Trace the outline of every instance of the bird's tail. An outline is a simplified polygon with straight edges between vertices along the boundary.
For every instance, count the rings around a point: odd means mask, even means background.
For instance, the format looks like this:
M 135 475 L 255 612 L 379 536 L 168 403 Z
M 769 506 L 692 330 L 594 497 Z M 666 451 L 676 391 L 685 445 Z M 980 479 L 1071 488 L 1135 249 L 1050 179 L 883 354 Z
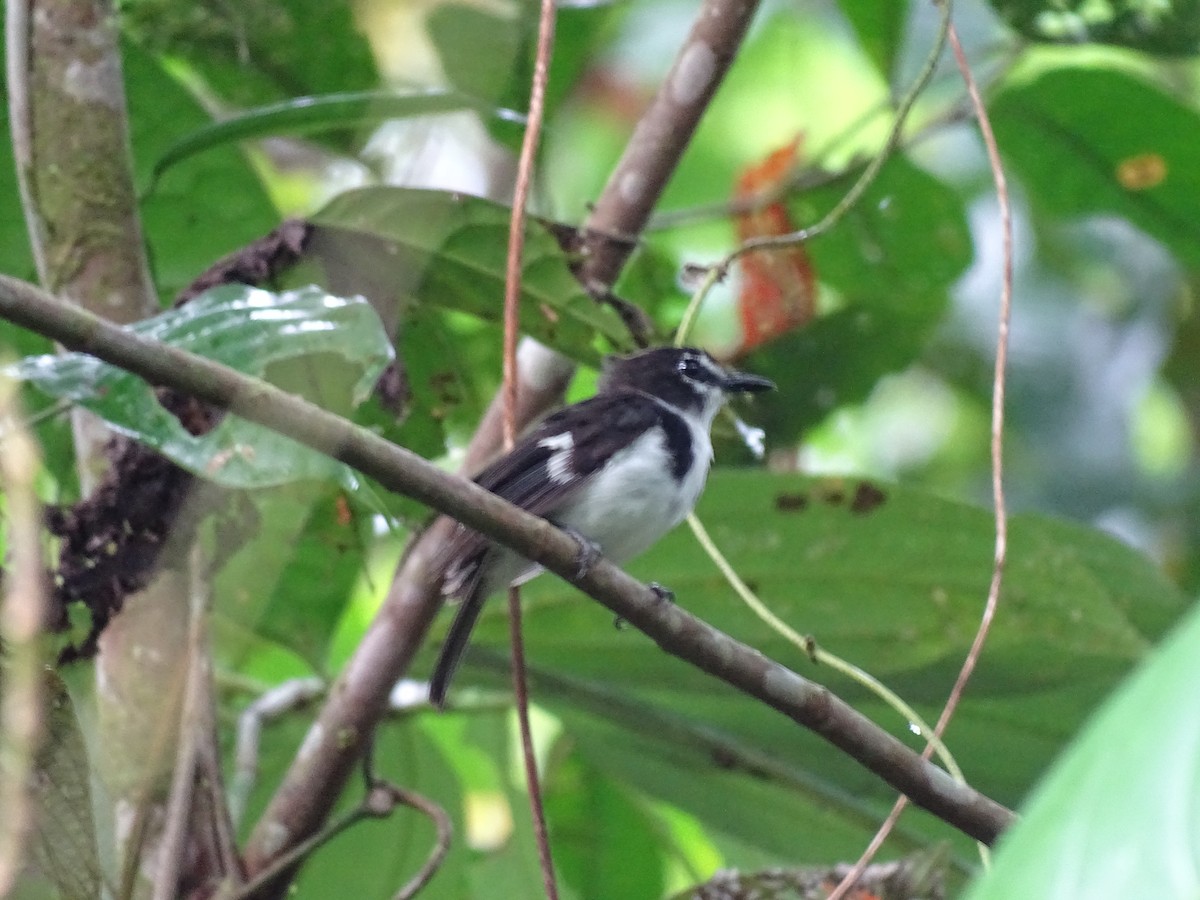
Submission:
M 483 607 L 486 597 L 477 587 L 461 603 L 441 649 L 430 680 L 429 689 L 429 699 L 439 710 L 444 709 L 447 690 L 467 648 L 472 631 Z

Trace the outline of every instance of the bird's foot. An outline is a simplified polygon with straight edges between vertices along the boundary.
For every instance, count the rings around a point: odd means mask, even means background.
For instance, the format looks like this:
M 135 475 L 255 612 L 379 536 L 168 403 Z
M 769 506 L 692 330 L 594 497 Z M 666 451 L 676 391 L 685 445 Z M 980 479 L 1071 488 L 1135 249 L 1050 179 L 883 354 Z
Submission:
M 674 603 L 675 599 L 674 592 L 662 585 L 656 582 L 650 582 L 647 586 L 655 595 L 659 601 L 669 603 Z
M 578 551 L 575 559 L 577 568 L 574 580 L 580 580 L 587 574 L 595 563 L 601 558 L 602 554 L 600 546 L 575 529 L 568 527 L 561 527 L 563 531 L 573 538 L 578 543 Z

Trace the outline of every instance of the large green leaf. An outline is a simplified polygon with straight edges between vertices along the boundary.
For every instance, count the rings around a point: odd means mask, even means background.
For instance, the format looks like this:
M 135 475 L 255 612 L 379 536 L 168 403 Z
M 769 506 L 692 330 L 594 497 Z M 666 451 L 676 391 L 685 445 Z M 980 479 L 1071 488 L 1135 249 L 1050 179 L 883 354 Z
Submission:
M 904 28 L 908 15 L 909 4 L 904 0 L 843 0 L 839 5 L 853 28 L 863 49 L 885 78 L 891 79 L 904 34 Z
M 452 192 L 374 186 L 344 193 L 311 218 L 317 227 L 310 248 L 327 267 L 335 291 L 368 295 L 389 327 L 397 324 L 407 306 L 418 302 L 458 310 L 494 323 L 502 318 L 509 209 L 495 202 Z M 602 347 L 628 347 L 629 335 L 613 310 L 592 300 L 582 289 L 569 268 L 571 261 L 545 223 L 530 219 L 526 229 L 520 302 L 522 330 L 561 352 L 588 361 L 597 361 Z
M 1103 69 L 1071 67 L 1049 71 L 1028 84 L 1013 85 L 998 95 L 990 110 L 996 135 L 1007 165 L 1020 178 L 1035 209 L 1046 216 L 1069 217 L 1108 214 L 1122 216 L 1168 247 L 1179 260 L 1191 267 L 1200 266 L 1200 227 L 1195 212 L 1200 203 L 1200 171 L 1195 164 L 1196 147 L 1200 144 L 1200 114 L 1149 83 L 1127 73 Z
M 1194 714 L 1197 682 L 1200 678 L 1200 612 L 1195 612 L 1101 710 L 1035 793 L 1015 828 L 1003 840 L 993 868 L 969 893 L 970 900 L 992 900 L 1085 897 L 1095 900 L 1123 900 L 1134 897 L 1200 897 L 1200 881 L 1196 861 L 1196 836 L 1200 831 L 1200 722 Z
M 264 638 L 302 658 L 313 671 L 324 673 L 328 665 L 329 649 L 341 617 L 366 566 L 365 553 L 372 531 L 371 515 L 334 484 L 304 482 L 257 493 L 243 502 L 255 507 L 214 530 L 222 556 L 232 555 L 215 580 L 216 611 L 228 629 L 219 647 L 222 656 L 236 667 Z
M 57 674 L 48 672 L 43 682 L 46 695 L 44 705 L 44 742 L 37 755 L 35 775 L 31 780 L 36 808 L 36 822 L 30 837 L 30 853 L 35 869 L 53 882 L 63 900 L 91 900 L 105 895 L 105 877 L 101 868 L 95 824 L 93 820 L 91 776 L 85 740 L 69 692 Z
M 521 109 L 526 108 L 529 80 L 525 77 L 523 53 L 536 21 L 536 5 L 528 0 L 519 0 L 505 7 L 448 3 L 433 6 L 427 20 L 428 32 L 449 82 L 458 89 L 475 96 Z
M 131 326 L 134 333 L 202 355 L 252 375 L 270 375 L 272 380 L 323 405 L 338 407 L 363 400 L 393 355 L 373 308 L 360 298 L 346 301 L 314 287 L 278 294 L 234 284 L 212 289 L 184 306 Z M 346 467 L 271 430 L 229 415 L 215 429 L 199 437 L 192 435 L 158 401 L 151 386 L 135 376 L 83 353 L 28 358 L 10 368 L 16 377 L 27 379 L 44 391 L 92 410 L 119 432 L 147 444 L 194 473 L 229 487 L 263 487 L 304 479 L 346 476 Z
M 519 774 L 521 767 L 511 711 L 495 705 L 468 717 L 433 715 L 419 717 L 421 728 L 439 747 L 453 768 L 461 788 L 462 807 L 447 807 L 456 820 L 456 840 L 447 859 L 456 875 L 466 869 L 464 883 L 447 885 L 441 876 L 430 885 L 429 896 L 449 900 L 467 897 L 531 897 L 540 893 L 542 881 L 528 810 L 528 797 Z M 560 896 L 565 900 L 584 900 L 569 885 L 560 883 Z M 554 774 L 546 772 L 547 791 Z M 461 799 L 453 792 L 447 803 Z M 460 812 L 467 821 L 459 824 L 457 816 Z M 473 848 L 467 841 L 479 842 Z
M 152 192 L 142 197 L 141 214 L 156 285 L 162 297 L 170 299 L 218 259 L 267 232 L 277 224 L 278 217 L 255 173 L 237 146 L 228 146 L 185 160 L 160 179 Z M 128 99 L 136 181 L 143 191 L 151 183 L 153 167 L 169 148 L 185 136 L 211 123 L 211 118 L 157 60 L 132 44 L 123 46 L 123 65 Z
M 547 819 L 552 823 L 554 857 L 563 881 L 572 886 L 582 898 L 624 898 L 628 900 L 660 900 L 664 889 L 665 848 L 653 820 L 639 804 L 628 787 L 575 754 L 562 762 L 554 772 L 546 802 Z
M 235 6 L 203 5 L 165 0 L 139 0 L 121 5 L 121 27 L 150 52 L 188 66 L 203 79 L 206 88 L 234 106 L 245 107 L 297 96 L 377 87 L 378 79 L 365 35 L 356 27 L 353 9 L 348 5 L 330 5 L 319 0 L 249 0 Z
M 610 615 L 548 577 L 527 588 L 527 647 L 531 664 L 589 694 L 586 703 L 548 681 L 535 695 L 580 729 L 586 753 L 599 764 L 754 844 L 782 854 L 787 836 L 758 812 L 770 804 L 812 823 L 800 855 L 821 861 L 853 855 L 892 800 L 891 791 L 872 775 L 807 731 L 659 651 L 635 631 L 613 629 Z M 717 543 L 776 613 L 827 648 L 872 671 L 932 718 L 944 699 L 976 628 L 990 578 L 993 536 L 988 512 L 896 486 L 729 471 L 715 473 L 699 508 Z M 947 739 L 974 785 L 1004 803 L 1018 802 L 1087 715 L 1178 615 L 1185 602 L 1149 562 L 1113 539 L 1082 527 L 1032 515 L 1013 519 L 1003 602 L 978 670 Z M 907 725 L 859 688 L 810 664 L 805 654 L 778 637 L 742 606 L 683 528 L 632 567 L 634 573 L 672 587 L 679 603 L 722 629 L 830 687 L 900 735 Z M 731 755 L 704 750 L 709 745 L 679 738 L 681 727 L 713 731 L 734 751 L 771 761 L 743 776 L 712 764 Z M 502 602 L 486 609 L 475 639 L 485 648 L 507 646 Z M 922 814 L 909 819 L 909 844 L 917 834 L 948 837 L 949 828 Z M 470 653 L 459 684 L 501 682 L 471 664 Z
M 1165 56 L 1192 55 L 1200 48 L 1200 5 L 1192 0 L 1176 2 L 1159 2 L 1153 0 L 1010 0 L 991 0 L 991 4 L 998 14 L 1025 37 L 1038 41 L 1076 45 L 1087 42 L 1110 44 Z

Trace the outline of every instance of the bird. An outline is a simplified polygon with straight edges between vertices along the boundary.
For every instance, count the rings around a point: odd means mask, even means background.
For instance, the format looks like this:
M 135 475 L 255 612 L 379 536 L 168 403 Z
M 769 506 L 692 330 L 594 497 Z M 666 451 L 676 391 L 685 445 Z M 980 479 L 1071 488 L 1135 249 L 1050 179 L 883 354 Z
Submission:
M 620 565 L 648 549 L 687 516 L 701 495 L 713 457 L 710 433 L 714 418 L 730 395 L 766 391 L 776 387 L 769 379 L 723 367 L 702 349 L 659 347 L 605 359 L 595 395 L 551 414 L 475 477 L 475 483 L 566 531 L 579 541 L 581 574 L 599 554 Z M 448 686 L 462 658 L 485 600 L 500 590 L 522 584 L 541 572 L 543 568 L 457 522 L 434 566 L 441 575 L 441 596 L 461 601 L 430 678 L 429 699 L 439 709 L 444 708 Z

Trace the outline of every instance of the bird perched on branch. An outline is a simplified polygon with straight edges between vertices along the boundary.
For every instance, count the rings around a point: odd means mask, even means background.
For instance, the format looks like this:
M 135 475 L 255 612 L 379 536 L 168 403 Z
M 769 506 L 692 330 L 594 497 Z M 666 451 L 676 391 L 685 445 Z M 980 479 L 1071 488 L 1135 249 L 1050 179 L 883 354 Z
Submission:
M 606 361 L 596 396 L 553 413 L 477 476 L 476 482 L 511 503 L 546 519 L 579 539 L 582 570 L 598 552 L 619 565 L 646 550 L 687 516 L 702 492 L 712 459 L 710 432 L 713 419 L 731 394 L 771 390 L 773 383 L 762 377 L 725 369 L 702 350 L 687 348 L 657 348 Z M 541 567 L 459 524 L 440 562 L 443 596 L 463 600 L 440 652 L 430 683 L 430 701 L 443 707 L 448 685 L 462 657 L 484 601 L 493 593 L 524 582 L 541 572 Z

